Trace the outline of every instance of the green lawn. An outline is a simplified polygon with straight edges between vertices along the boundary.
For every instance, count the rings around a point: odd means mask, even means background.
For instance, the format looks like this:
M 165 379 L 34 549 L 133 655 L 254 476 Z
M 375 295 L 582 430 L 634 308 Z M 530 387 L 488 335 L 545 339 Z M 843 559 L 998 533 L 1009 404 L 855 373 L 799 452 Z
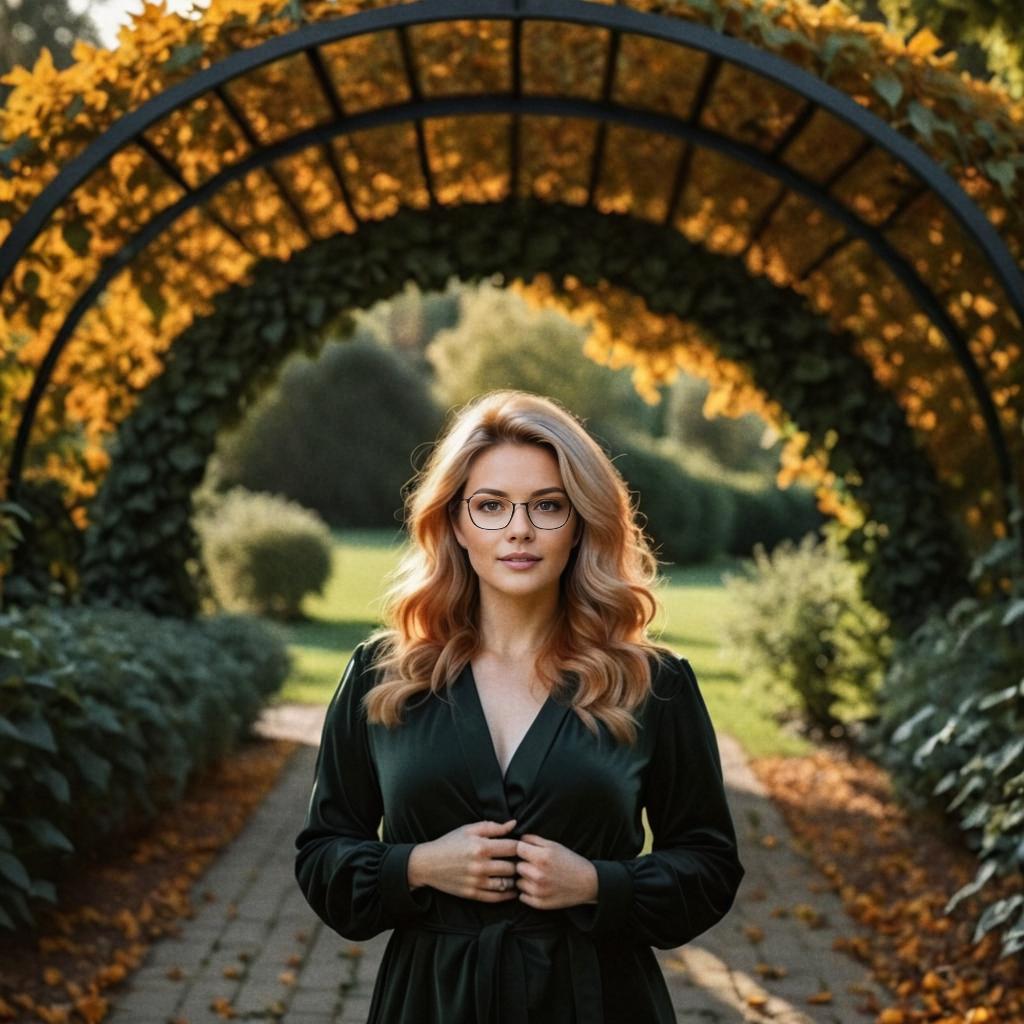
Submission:
M 327 703 L 355 646 L 379 622 L 379 602 L 386 573 L 396 564 L 401 538 L 400 531 L 336 531 L 332 576 L 323 596 L 308 598 L 303 607 L 310 621 L 282 627 L 294 657 L 294 671 L 279 695 L 281 701 Z M 772 720 L 766 696 L 746 686 L 719 652 L 718 625 L 726 597 L 720 581 L 722 572 L 738 565 L 734 560 L 718 563 L 677 569 L 663 568 L 667 583 L 657 592 L 664 609 L 654 624 L 654 635 L 692 662 L 717 730 L 735 735 L 752 756 L 801 754 L 810 750 L 807 743 L 781 732 Z

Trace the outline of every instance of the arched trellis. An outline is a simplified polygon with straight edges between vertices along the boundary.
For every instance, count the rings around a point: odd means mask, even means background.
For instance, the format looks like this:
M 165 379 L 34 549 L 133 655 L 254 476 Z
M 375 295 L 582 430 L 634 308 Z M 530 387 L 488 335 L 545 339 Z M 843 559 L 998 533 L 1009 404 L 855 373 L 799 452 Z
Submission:
M 866 535 L 855 530 L 844 540 L 849 553 L 868 567 L 865 582 L 868 598 L 889 614 L 895 632 L 910 631 L 935 605 L 943 607 L 969 592 L 960 535 L 944 507 L 942 489 L 897 405 L 853 352 L 850 336 L 837 335 L 794 294 L 748 274 L 739 260 L 703 252 L 674 232 L 637 219 L 558 204 L 522 203 L 465 204 L 452 211 L 409 210 L 366 226 L 357 236 L 341 234 L 311 245 L 289 261 L 265 261 L 257 266 L 252 284 L 223 292 L 210 316 L 193 321 L 168 353 L 166 372 L 153 380 L 117 433 L 113 465 L 98 494 L 82 557 L 82 589 L 90 601 L 146 607 L 154 613 L 190 616 L 198 610 L 189 563 L 202 578 L 202 565 L 190 520 L 191 494 L 201 481 L 219 430 L 232 426 L 262 386 L 260 373 L 270 373 L 326 322 L 352 308 L 369 306 L 396 294 L 410 277 L 426 290 L 441 290 L 452 274 L 468 281 L 499 275 L 528 280 L 541 273 L 556 281 L 589 272 L 656 305 L 659 316 L 683 318 L 713 330 L 718 357 L 750 366 L 757 385 L 799 414 L 805 428 L 818 437 L 826 433 L 835 405 L 853 400 L 863 427 L 838 439 L 834 453 L 859 473 L 856 500 L 873 507 L 884 534 L 873 553 L 865 551 Z M 740 305 L 723 311 L 709 282 L 725 279 L 730 291 L 763 296 L 772 321 L 790 327 L 777 339 L 772 359 L 764 359 L 764 327 L 752 338 L 749 319 Z M 663 283 L 629 255 L 638 251 L 664 253 L 695 285 L 687 299 L 676 290 L 655 301 Z M 815 379 L 815 395 L 802 401 L 802 363 L 828 349 L 838 354 L 826 376 Z M 355 263 L 360 245 L 378 253 L 364 273 L 337 286 L 333 268 Z M 312 323 L 298 311 L 291 331 L 265 330 L 273 308 L 316 309 Z M 902 485 L 913 490 L 913 503 L 886 500 Z M 187 415 L 178 415 L 184 381 L 191 381 Z M 877 466 L 882 451 L 895 457 L 890 467 Z M 231 376 L 225 379 L 217 362 L 230 364 Z M 596 265 L 589 241 L 600 239 Z M 909 566 L 912 571 L 892 572 L 893 565 Z
M 420 0 L 416 3 L 374 9 L 311 25 L 230 56 L 188 78 L 119 120 L 50 183 L 0 247 L 0 285 L 54 213 L 99 167 L 132 142 L 142 147 L 184 194 L 153 217 L 118 252 L 106 260 L 92 283 L 78 296 L 41 363 L 26 402 L 8 468 L 9 494 L 16 496 L 33 421 L 44 390 L 72 333 L 107 284 L 177 220 L 256 167 L 267 168 L 298 223 L 313 237 L 302 207 L 274 171 L 274 161 L 312 146 L 326 147 L 329 140 L 386 125 L 411 122 L 415 127 L 418 161 L 430 205 L 437 205 L 425 125 L 440 117 L 461 118 L 482 114 L 509 114 L 509 194 L 517 194 L 521 176 L 519 134 L 522 118 L 548 116 L 592 120 L 598 127 L 587 179 L 586 204 L 593 204 L 607 163 L 609 126 L 625 125 L 683 142 L 674 175 L 666 184 L 663 223 L 671 224 L 697 150 L 715 150 L 774 179 L 778 190 L 750 228 L 744 253 L 756 245 L 789 195 L 801 194 L 842 227 L 844 234 L 811 254 L 796 280 L 805 280 L 857 239 L 867 244 L 946 340 L 980 411 L 1010 513 L 1018 491 L 1014 462 L 985 377 L 962 332 L 936 292 L 886 234 L 922 195 L 934 196 L 957 221 L 990 266 L 1004 302 L 1024 321 L 1024 282 L 1000 236 L 962 189 L 926 154 L 853 99 L 775 55 L 700 25 L 669 16 L 578 0 L 545 2 Z M 434 98 L 425 95 L 418 74 L 411 29 L 463 20 L 508 23 L 508 89 Z M 522 90 L 523 27 L 532 22 L 559 22 L 597 27 L 608 32 L 600 95 L 589 99 L 571 95 L 533 95 Z M 226 83 L 296 54 L 305 58 L 333 116 L 325 123 L 265 144 L 225 89 Z M 143 133 L 205 93 L 215 93 L 249 144 L 250 154 L 195 187 Z M 655 39 L 679 48 L 679 60 L 694 52 L 708 57 L 688 111 L 667 114 L 614 100 L 618 55 L 631 37 Z M 347 114 L 321 54 L 327 45 L 369 33 L 395 33 L 400 49 L 407 99 L 365 111 Z M 801 101 L 794 116 L 767 146 L 756 145 L 709 126 L 702 118 L 726 67 L 742 68 L 788 90 Z M 877 149 L 887 152 L 913 179 L 883 221 L 873 224 L 833 195 L 835 184 Z M 822 181 L 785 160 L 820 112 L 826 112 L 861 134 L 861 144 Z M 361 221 L 337 159 L 327 160 L 355 224 Z M 227 224 L 220 225 L 242 245 L 245 241 Z

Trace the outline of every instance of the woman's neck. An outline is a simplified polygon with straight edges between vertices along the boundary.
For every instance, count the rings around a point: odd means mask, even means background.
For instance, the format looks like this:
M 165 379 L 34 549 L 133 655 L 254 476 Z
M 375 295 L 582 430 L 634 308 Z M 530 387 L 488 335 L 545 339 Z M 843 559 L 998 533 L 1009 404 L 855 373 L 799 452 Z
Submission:
M 499 661 L 512 662 L 536 656 L 547 640 L 558 609 L 556 592 L 551 594 L 532 594 L 527 600 L 513 599 L 503 594 L 481 594 L 480 615 L 479 619 L 480 655 Z

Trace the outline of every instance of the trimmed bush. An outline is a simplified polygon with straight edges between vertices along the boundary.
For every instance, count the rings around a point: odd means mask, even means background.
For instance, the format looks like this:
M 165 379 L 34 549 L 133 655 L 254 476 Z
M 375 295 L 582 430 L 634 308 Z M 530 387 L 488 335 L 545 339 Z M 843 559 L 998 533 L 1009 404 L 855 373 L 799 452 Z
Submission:
M 768 551 L 784 540 L 798 541 L 809 533 L 816 533 L 826 524 L 828 518 L 819 510 L 813 490 L 805 486 L 793 484 L 786 488 L 760 482 L 748 484 L 735 484 L 732 489 L 736 510 L 728 551 L 732 555 L 750 558 L 758 542 Z
M 895 648 L 893 661 L 882 684 L 879 719 L 869 732 L 870 753 L 889 769 L 897 792 L 910 806 L 934 808 L 952 817 L 963 832 L 967 847 L 976 851 L 980 863 L 975 878 L 950 897 L 945 910 L 983 889 L 990 879 L 1009 874 L 1020 880 L 1024 865 L 1024 615 L 1024 598 L 1013 598 L 1010 586 L 989 588 L 987 597 L 962 599 L 943 615 L 933 615 Z M 1001 926 L 1003 956 L 1024 950 L 1024 890 L 986 905 L 976 925 L 974 942 Z M 1015 543 L 1006 537 L 975 562 L 971 577 L 977 580 L 991 570 L 1010 569 L 1017 557 Z
M 796 707 L 811 729 L 838 736 L 846 729 L 845 718 L 872 712 L 891 648 L 886 617 L 862 598 L 859 569 L 843 559 L 829 532 L 822 542 L 809 534 L 796 545 L 787 539 L 768 554 L 763 545 L 756 545 L 754 560 L 743 563 L 744 576 L 726 572 L 723 579 L 729 599 L 723 625 L 724 647 L 752 685 L 762 686 L 781 695 L 789 708 Z
M 280 494 L 312 510 L 334 528 L 399 528 L 402 518 L 402 489 L 415 472 L 413 457 L 419 448 L 434 440 L 444 423 L 444 413 L 431 396 L 426 377 L 395 349 L 376 343 L 365 331 L 348 340 L 327 341 L 318 358 L 292 357 L 282 370 L 278 386 L 260 398 L 239 429 L 218 439 L 224 482 L 254 491 Z
M 329 528 L 315 512 L 277 495 L 252 492 L 238 486 L 231 489 L 205 515 L 195 517 L 204 561 L 215 600 L 226 610 L 251 613 L 287 620 L 301 617 L 301 603 L 307 594 L 321 592 L 331 573 L 332 540 Z
M 287 647 L 275 630 L 260 621 L 222 615 L 190 622 L 113 608 L 37 606 L 0 615 L 0 926 L 35 925 L 31 907 L 36 900 L 56 901 L 56 882 L 68 857 L 80 858 L 100 850 L 107 841 L 146 822 L 182 796 L 188 782 L 241 742 L 266 699 L 282 685 L 291 668 Z

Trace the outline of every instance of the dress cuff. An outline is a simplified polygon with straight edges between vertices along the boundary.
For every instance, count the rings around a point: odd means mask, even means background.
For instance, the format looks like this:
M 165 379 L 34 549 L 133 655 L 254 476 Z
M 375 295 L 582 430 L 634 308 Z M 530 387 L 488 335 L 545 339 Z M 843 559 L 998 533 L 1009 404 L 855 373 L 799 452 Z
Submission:
M 423 886 L 414 891 L 410 887 L 408 880 L 408 862 L 415 843 L 389 844 L 382 858 L 379 871 L 379 880 L 382 904 L 391 917 L 402 918 L 416 915 L 427 909 L 431 900 L 431 892 L 429 886 Z
M 581 904 L 568 908 L 569 917 L 581 931 L 593 934 L 603 934 L 624 928 L 628 921 L 633 900 L 633 877 L 625 863 L 618 860 L 600 860 L 592 860 L 598 875 L 597 904 Z

